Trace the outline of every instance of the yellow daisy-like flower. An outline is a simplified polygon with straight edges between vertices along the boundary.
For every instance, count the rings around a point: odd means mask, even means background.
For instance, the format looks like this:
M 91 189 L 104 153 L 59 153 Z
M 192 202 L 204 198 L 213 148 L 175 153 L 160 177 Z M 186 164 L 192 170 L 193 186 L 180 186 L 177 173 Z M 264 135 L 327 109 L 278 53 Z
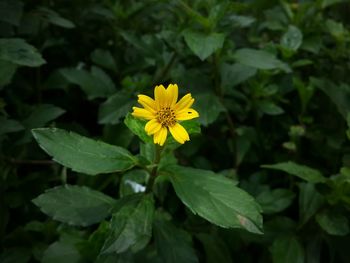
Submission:
M 186 130 L 179 122 L 199 117 L 198 112 L 191 108 L 194 101 L 190 93 L 187 94 L 178 101 L 178 86 L 175 84 L 170 84 L 166 90 L 163 85 L 155 86 L 154 93 L 155 100 L 145 95 L 138 95 L 138 103 L 142 105 L 145 108 L 133 107 L 132 115 L 135 117 L 149 120 L 145 126 L 145 130 L 148 135 L 153 135 L 154 143 L 163 146 L 167 138 L 168 130 L 176 141 L 182 144 L 186 141 L 189 141 L 189 136 Z

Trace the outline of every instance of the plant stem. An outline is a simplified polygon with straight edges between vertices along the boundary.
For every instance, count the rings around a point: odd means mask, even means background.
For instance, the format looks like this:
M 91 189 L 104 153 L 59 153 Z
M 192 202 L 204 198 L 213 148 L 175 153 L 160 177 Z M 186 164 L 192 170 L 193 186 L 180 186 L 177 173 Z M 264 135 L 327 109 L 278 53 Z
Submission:
M 160 161 L 161 157 L 161 154 L 163 147 L 156 144 L 155 147 L 155 156 L 153 164 L 155 165 L 152 170 L 150 174 L 150 175 L 146 188 L 146 193 L 150 193 L 152 191 L 155 180 L 157 176 L 158 165 Z

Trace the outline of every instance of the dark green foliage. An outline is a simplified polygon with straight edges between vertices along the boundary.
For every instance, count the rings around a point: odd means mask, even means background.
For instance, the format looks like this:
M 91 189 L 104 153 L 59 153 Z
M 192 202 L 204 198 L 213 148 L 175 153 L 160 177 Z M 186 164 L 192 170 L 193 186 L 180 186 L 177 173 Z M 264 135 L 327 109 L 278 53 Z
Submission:
M 0 0 L 0 262 L 119 262 L 123 263 L 144 262 L 243 262 L 340 263 L 349 261 L 350 225 L 350 83 L 350 6 L 348 0 L 312 0 L 296 1 L 238 0 L 170 0 L 166 1 L 86 0 L 67 1 Z M 153 95 L 154 85 L 178 83 L 181 96 L 190 92 L 195 99 L 194 107 L 200 114 L 199 119 L 181 122 L 190 134 L 191 140 L 182 146 L 169 137 L 161 152 L 144 130 L 145 121 L 136 119 L 130 114 L 139 94 Z

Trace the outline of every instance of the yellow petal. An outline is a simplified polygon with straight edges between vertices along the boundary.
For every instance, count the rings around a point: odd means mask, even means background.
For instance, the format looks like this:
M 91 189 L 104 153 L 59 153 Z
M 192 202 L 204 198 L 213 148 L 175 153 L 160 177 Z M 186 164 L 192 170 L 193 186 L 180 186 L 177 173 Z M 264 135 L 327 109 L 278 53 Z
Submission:
M 141 118 L 148 120 L 150 120 L 156 118 L 155 114 L 145 109 L 136 107 L 133 107 L 133 111 L 132 114 L 134 117 Z
M 163 146 L 166 140 L 167 136 L 167 129 L 166 127 L 162 127 L 158 132 L 154 134 L 154 143 L 156 144 L 160 144 L 158 145 Z
M 145 130 L 148 135 L 151 135 L 159 131 L 162 127 L 162 126 L 158 121 L 157 119 L 153 119 L 149 121 L 148 121 L 146 125 L 145 126 Z
M 139 103 L 146 109 L 152 112 L 157 110 L 156 104 L 154 100 L 148 96 L 144 95 L 138 95 L 138 103 Z
M 156 86 L 154 91 L 155 101 L 159 110 L 161 108 L 165 105 L 166 101 L 166 91 L 163 85 L 159 85 L 157 86 Z
M 191 108 L 187 109 L 186 109 L 179 111 L 176 112 L 176 119 L 181 121 L 188 120 L 199 117 L 199 113 L 195 110 Z
M 181 99 L 174 107 L 175 111 L 180 111 L 187 108 L 190 108 L 194 102 L 194 100 L 189 92 L 188 94 L 187 94 L 183 97 Z
M 183 126 L 178 123 L 176 123 L 176 124 L 170 127 L 169 125 L 169 130 L 172 135 L 176 141 L 182 144 L 186 141 L 189 141 L 189 136 L 186 130 Z
M 169 84 L 167 89 L 166 90 L 167 101 L 166 103 L 167 105 L 165 106 L 174 106 L 176 104 L 178 97 L 178 88 L 177 84 Z

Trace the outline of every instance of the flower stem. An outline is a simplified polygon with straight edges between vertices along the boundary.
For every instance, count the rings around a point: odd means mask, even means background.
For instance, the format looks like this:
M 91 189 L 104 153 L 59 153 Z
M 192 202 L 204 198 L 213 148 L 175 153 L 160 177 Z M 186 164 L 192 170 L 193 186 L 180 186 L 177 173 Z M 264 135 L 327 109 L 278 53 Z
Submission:
M 155 147 L 155 154 L 154 163 L 153 161 L 154 166 L 150 174 L 150 175 L 146 188 L 146 193 L 150 193 L 151 192 L 153 188 L 154 182 L 157 176 L 158 165 L 160 161 L 161 157 L 161 154 L 163 147 L 156 144 Z

